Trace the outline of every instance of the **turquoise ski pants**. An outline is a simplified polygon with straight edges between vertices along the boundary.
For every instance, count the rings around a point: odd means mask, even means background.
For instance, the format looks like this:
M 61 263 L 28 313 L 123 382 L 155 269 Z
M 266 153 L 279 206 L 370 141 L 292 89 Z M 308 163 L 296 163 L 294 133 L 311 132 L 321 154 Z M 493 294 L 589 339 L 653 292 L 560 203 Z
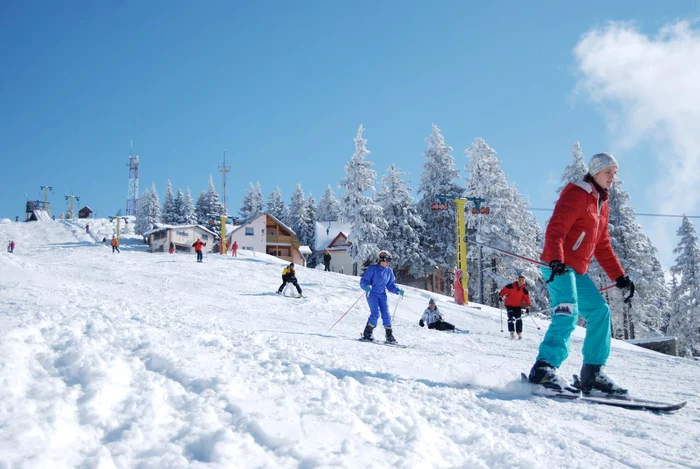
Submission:
M 611 337 L 610 322 L 610 309 L 595 285 L 586 274 L 580 275 L 569 268 L 569 273 L 555 276 L 553 281 L 547 284 L 550 297 L 551 315 L 551 323 L 539 348 L 538 360 L 544 359 L 552 366 L 558 368 L 568 358 L 570 343 L 570 336 L 576 326 L 579 314 L 586 320 L 586 332 L 582 351 L 584 364 L 597 365 L 605 365 L 610 352 Z M 542 272 L 545 279 L 549 279 L 551 275 L 551 269 L 542 266 Z

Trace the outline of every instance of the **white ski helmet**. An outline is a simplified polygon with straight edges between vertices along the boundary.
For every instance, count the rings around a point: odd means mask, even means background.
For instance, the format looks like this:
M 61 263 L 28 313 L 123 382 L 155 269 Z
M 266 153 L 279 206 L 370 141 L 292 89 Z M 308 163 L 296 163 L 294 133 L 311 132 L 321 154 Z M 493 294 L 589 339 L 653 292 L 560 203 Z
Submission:
M 378 255 L 379 261 L 386 261 L 388 262 L 392 260 L 392 257 L 390 252 L 386 250 L 381 250 Z

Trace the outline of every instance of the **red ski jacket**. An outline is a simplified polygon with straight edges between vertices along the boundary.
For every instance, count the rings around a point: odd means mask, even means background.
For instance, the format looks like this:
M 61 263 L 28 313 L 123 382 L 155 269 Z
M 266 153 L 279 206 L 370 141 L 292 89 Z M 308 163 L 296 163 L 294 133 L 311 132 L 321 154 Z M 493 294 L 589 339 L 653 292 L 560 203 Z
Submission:
M 206 243 L 203 242 L 198 239 L 198 240 L 194 241 L 196 242 L 192 245 L 195 249 L 196 252 L 201 251 L 203 246 L 206 246 Z
M 517 281 L 507 285 L 500 291 L 499 296 L 501 297 L 505 296 L 506 298 L 505 303 L 504 301 L 505 306 L 516 307 L 523 307 L 530 308 L 530 302 L 529 293 L 524 283 L 521 287 Z
M 609 205 L 607 191 L 602 194 L 590 183 L 582 181 L 577 183 L 569 183 L 562 192 L 557 202 L 552 216 L 546 229 L 545 244 L 541 259 L 548 264 L 557 259 L 583 276 L 587 271 L 594 255 L 601 266 L 612 280 L 624 275 L 624 271 L 612 248 L 608 230 Z

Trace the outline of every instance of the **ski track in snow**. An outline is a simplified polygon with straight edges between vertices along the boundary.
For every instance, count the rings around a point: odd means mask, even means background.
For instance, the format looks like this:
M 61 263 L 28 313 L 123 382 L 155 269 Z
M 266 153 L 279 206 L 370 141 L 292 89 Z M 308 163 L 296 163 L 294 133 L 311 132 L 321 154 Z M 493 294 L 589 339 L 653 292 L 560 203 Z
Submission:
M 637 468 L 700 468 L 700 363 L 656 354 L 615 340 L 607 371 L 636 395 L 656 400 L 689 402 L 686 408 L 674 414 L 656 414 L 577 403 L 565 403 L 531 396 L 518 377 L 531 366 L 548 322 L 536 319 L 542 330 L 537 332 L 529 318 L 524 323 L 524 340 L 508 340 L 501 331 L 498 309 L 456 306 L 450 298 L 433 294 L 447 320 L 472 333 L 453 334 L 427 330 L 417 324 L 431 294 L 409 287 L 398 308 L 395 324 L 396 339 L 412 348 L 379 347 L 357 341 L 369 313 L 363 298 L 331 332 L 327 331 L 361 294 L 358 278 L 299 267 L 298 278 L 307 298 L 295 299 L 275 295 L 285 262 L 271 257 L 239 250 L 239 258 L 206 253 L 203 265 L 195 263 L 195 255 L 148 253 L 138 236 L 124 236 L 121 255 L 100 244 L 103 236 L 110 238 L 114 227 L 108 220 L 90 219 L 92 234 L 85 234 L 85 220 L 32 223 L 0 223 L 0 238 L 17 242 L 15 253 L 0 256 L 0 468 L 220 467 L 261 468 L 359 468 L 363 467 L 442 468 L 632 467 Z M 572 339 L 572 352 L 561 372 L 578 373 L 583 332 L 577 329 Z M 389 294 L 391 313 L 399 297 Z

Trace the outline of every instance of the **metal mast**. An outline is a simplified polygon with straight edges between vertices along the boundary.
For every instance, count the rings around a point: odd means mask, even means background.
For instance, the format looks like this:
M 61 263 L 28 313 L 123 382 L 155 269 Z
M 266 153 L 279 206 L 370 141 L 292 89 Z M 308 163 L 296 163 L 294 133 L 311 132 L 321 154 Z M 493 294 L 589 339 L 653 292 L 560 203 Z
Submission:
M 224 149 L 223 156 L 223 166 L 220 167 L 220 171 L 222 174 L 222 181 L 223 201 L 224 213 L 220 215 L 228 215 L 227 206 L 227 173 L 231 171 L 229 169 L 226 165 L 225 155 L 226 151 Z
M 126 210 L 126 215 L 135 215 L 138 208 L 139 193 L 138 182 L 139 175 L 138 177 L 139 155 L 133 156 L 133 141 L 131 141 L 131 149 L 129 159 L 129 183 Z
M 50 206 L 48 202 L 48 195 L 49 191 L 53 192 L 53 186 L 44 185 L 39 187 L 41 188 L 40 189 L 44 190 L 44 210 L 46 210 L 48 215 L 51 216 L 51 211 Z

